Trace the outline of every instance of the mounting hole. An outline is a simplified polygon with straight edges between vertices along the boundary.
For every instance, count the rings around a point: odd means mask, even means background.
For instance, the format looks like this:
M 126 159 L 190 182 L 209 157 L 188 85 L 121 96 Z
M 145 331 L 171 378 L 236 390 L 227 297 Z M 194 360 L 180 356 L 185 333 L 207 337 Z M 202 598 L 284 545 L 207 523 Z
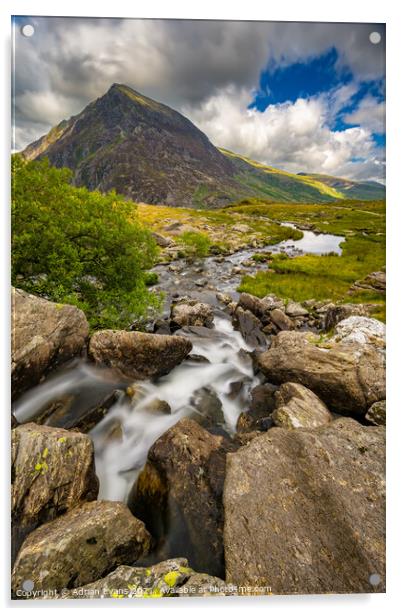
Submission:
M 376 31 L 374 31 L 370 33 L 369 38 L 370 42 L 375 45 L 380 43 L 382 38 L 380 33 Z
M 369 580 L 369 581 L 372 586 L 377 586 L 381 581 L 381 577 L 378 573 L 374 573 L 370 575 Z
M 22 27 L 21 31 L 24 37 L 32 37 L 35 31 L 35 30 L 32 24 L 27 24 Z

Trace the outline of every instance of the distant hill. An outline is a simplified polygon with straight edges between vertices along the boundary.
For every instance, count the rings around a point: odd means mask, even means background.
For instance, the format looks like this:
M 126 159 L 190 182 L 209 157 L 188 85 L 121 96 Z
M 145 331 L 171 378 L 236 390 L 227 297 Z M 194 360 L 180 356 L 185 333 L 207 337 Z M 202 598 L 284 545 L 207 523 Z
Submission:
M 203 208 L 219 207 L 249 197 L 262 198 L 266 200 L 289 202 L 329 202 L 340 198 L 375 199 L 384 197 L 384 186 L 369 182 L 358 183 L 329 176 L 293 174 L 278 170 L 225 150 L 216 148 L 202 131 L 180 113 L 137 92 L 126 85 L 114 84 L 103 96 L 90 103 L 81 113 L 63 121 L 25 149 L 23 154 L 28 160 L 47 156 L 53 166 L 70 168 L 74 174 L 74 183 L 105 192 L 112 189 L 136 201 L 150 203 Z

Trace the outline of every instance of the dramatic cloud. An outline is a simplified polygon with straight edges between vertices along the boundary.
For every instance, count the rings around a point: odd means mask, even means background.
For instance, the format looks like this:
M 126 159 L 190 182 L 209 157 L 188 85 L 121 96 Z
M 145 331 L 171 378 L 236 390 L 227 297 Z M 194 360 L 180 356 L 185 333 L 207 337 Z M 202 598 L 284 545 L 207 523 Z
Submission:
M 369 131 L 362 127 L 353 127 L 338 131 L 329 129 L 327 121 L 333 112 L 333 105 L 337 103 L 342 95 L 339 91 L 334 93 L 308 99 L 299 99 L 292 103 L 285 103 L 268 106 L 264 112 L 247 109 L 248 92 L 230 87 L 200 104 L 196 109 L 188 107 L 184 111 L 198 126 L 208 134 L 214 143 L 271 165 L 294 172 L 318 172 L 360 179 L 381 179 L 383 175 L 382 168 L 382 155 L 377 149 Z
M 336 169 L 335 160 L 341 161 L 339 169 L 359 170 L 334 152 L 356 151 L 356 134 L 347 130 L 341 140 L 328 128 L 336 115 L 357 91 L 359 82 L 384 78 L 384 40 L 378 45 L 370 44 L 369 35 L 374 29 L 384 34 L 382 27 L 368 24 L 341 24 L 234 22 L 53 18 L 40 18 L 25 19 L 35 25 L 35 35 L 28 39 L 20 34 L 21 20 L 15 23 L 15 148 L 19 150 L 63 119 L 77 113 L 92 100 L 102 95 L 113 82 L 125 83 L 145 94 L 186 113 L 206 131 L 211 140 L 221 145 L 258 156 L 274 165 L 279 159 L 284 168 L 294 169 L 309 150 L 308 162 L 321 161 L 314 171 Z M 347 84 L 328 94 L 328 99 L 297 101 L 291 105 L 282 104 L 263 113 L 250 113 L 247 108 L 258 85 L 262 71 L 310 59 L 334 47 L 338 55 L 336 67 L 340 72 L 346 67 L 353 73 L 353 84 Z M 360 126 L 367 140 L 364 149 L 374 156 L 370 133 L 380 121 L 371 116 L 370 105 L 377 119 L 379 112 L 373 101 L 368 100 L 349 112 L 346 121 Z M 288 146 L 289 138 L 269 161 L 268 157 L 275 149 L 262 145 L 267 143 L 279 145 L 284 136 L 286 122 L 291 122 L 292 147 Z M 327 137 L 331 140 L 326 145 L 327 155 L 322 141 Z M 222 102 L 222 110 L 217 109 L 218 100 Z

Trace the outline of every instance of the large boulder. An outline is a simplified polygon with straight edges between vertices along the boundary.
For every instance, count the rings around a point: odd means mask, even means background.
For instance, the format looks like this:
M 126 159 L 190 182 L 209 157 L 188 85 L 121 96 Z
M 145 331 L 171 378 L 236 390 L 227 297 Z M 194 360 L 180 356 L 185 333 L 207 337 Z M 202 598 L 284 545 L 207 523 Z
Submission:
M 83 312 L 74 306 L 54 303 L 15 288 L 12 288 L 12 337 L 11 348 L 12 394 L 14 398 L 38 383 L 45 374 L 58 365 L 64 362 L 80 352 L 88 335 L 89 329 L 88 323 Z
M 132 563 L 148 552 L 150 544 L 150 536 L 143 524 L 132 515 L 126 505 L 120 502 L 94 501 L 80 506 L 58 518 L 34 530 L 25 540 L 19 552 L 12 573 L 12 586 L 14 593 L 21 589 L 25 580 L 33 581 L 35 590 L 58 590 L 78 587 L 96 580 L 105 575 L 119 565 Z
M 272 414 L 272 418 L 276 426 L 289 429 L 308 428 L 314 428 L 328 423 L 332 420 L 332 416 L 325 404 L 310 390 L 303 386 L 297 383 L 284 383 L 280 387 L 275 394 L 277 407 Z
M 273 338 L 271 348 L 258 356 L 258 365 L 269 381 L 275 384 L 290 382 L 299 383 L 310 389 L 333 411 L 346 415 L 364 415 L 371 404 L 385 398 L 385 359 L 382 346 L 375 344 L 362 344 L 358 341 L 352 341 L 339 333 L 339 342 L 334 338 L 322 341 L 320 337 L 310 333 L 283 331 Z M 336 332 L 341 331 L 343 321 L 337 325 Z M 363 317 L 350 317 L 354 319 Z
M 191 341 L 184 337 L 112 330 L 103 330 L 97 332 L 91 337 L 89 345 L 89 356 L 98 364 L 108 366 L 116 370 L 124 376 L 133 379 L 144 379 L 158 377 L 168 373 L 177 365 L 183 361 L 192 349 Z
M 30 423 L 19 426 L 12 431 L 12 489 L 11 493 L 13 548 L 14 556 L 28 533 L 40 525 L 70 510 L 84 502 L 96 499 L 98 492 L 98 480 L 95 473 L 93 442 L 88 436 L 78 432 L 71 432 L 64 430 Z
M 274 428 L 227 457 L 227 470 L 224 492 L 225 526 L 224 530 L 226 581 L 241 585 L 269 586 L 274 594 L 342 593 L 385 592 L 385 430 L 381 427 L 365 427 L 350 418 L 341 418 L 319 428 L 292 430 Z
M 336 325 L 334 333 L 334 340 L 337 342 L 365 345 L 372 345 L 380 349 L 385 349 L 385 345 L 386 325 L 379 320 L 362 316 L 351 316 Z
M 202 596 L 221 593 L 213 592 L 215 588 L 219 589 L 226 585 L 221 579 L 196 572 L 188 566 L 188 561 L 184 558 L 173 558 L 149 567 L 133 567 L 122 565 L 106 576 L 93 583 L 63 593 L 61 598 L 68 599 L 127 598 L 147 598 L 174 597 Z
M 212 306 L 208 304 L 194 300 L 189 299 L 172 305 L 170 319 L 171 317 L 171 329 L 176 329 L 188 326 L 201 326 L 211 328 L 213 327 L 214 314 Z
M 147 462 L 129 499 L 129 506 L 136 517 L 143 520 L 151 533 L 163 547 L 164 557 L 168 558 L 178 553 L 187 558 L 192 566 L 197 570 L 211 574 L 221 576 L 224 570 L 223 559 L 223 519 L 222 494 L 225 472 L 226 453 L 235 447 L 222 436 L 212 435 L 191 419 L 183 419 L 161 436 L 150 449 Z

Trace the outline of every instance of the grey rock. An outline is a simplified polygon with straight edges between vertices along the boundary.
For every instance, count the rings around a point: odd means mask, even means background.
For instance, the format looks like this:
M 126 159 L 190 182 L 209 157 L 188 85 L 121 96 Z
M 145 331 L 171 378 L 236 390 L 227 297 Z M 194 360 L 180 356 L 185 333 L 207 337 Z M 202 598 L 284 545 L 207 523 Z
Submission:
M 325 405 L 313 392 L 302 385 L 295 383 L 285 383 L 279 387 L 275 394 L 277 407 L 272 414 L 272 418 L 276 426 L 289 429 L 310 428 L 314 428 L 328 423 L 332 420 L 332 416 Z
M 367 420 L 375 425 L 382 426 L 386 426 L 386 400 L 380 400 L 382 401 L 375 402 L 369 409 L 365 417 Z

